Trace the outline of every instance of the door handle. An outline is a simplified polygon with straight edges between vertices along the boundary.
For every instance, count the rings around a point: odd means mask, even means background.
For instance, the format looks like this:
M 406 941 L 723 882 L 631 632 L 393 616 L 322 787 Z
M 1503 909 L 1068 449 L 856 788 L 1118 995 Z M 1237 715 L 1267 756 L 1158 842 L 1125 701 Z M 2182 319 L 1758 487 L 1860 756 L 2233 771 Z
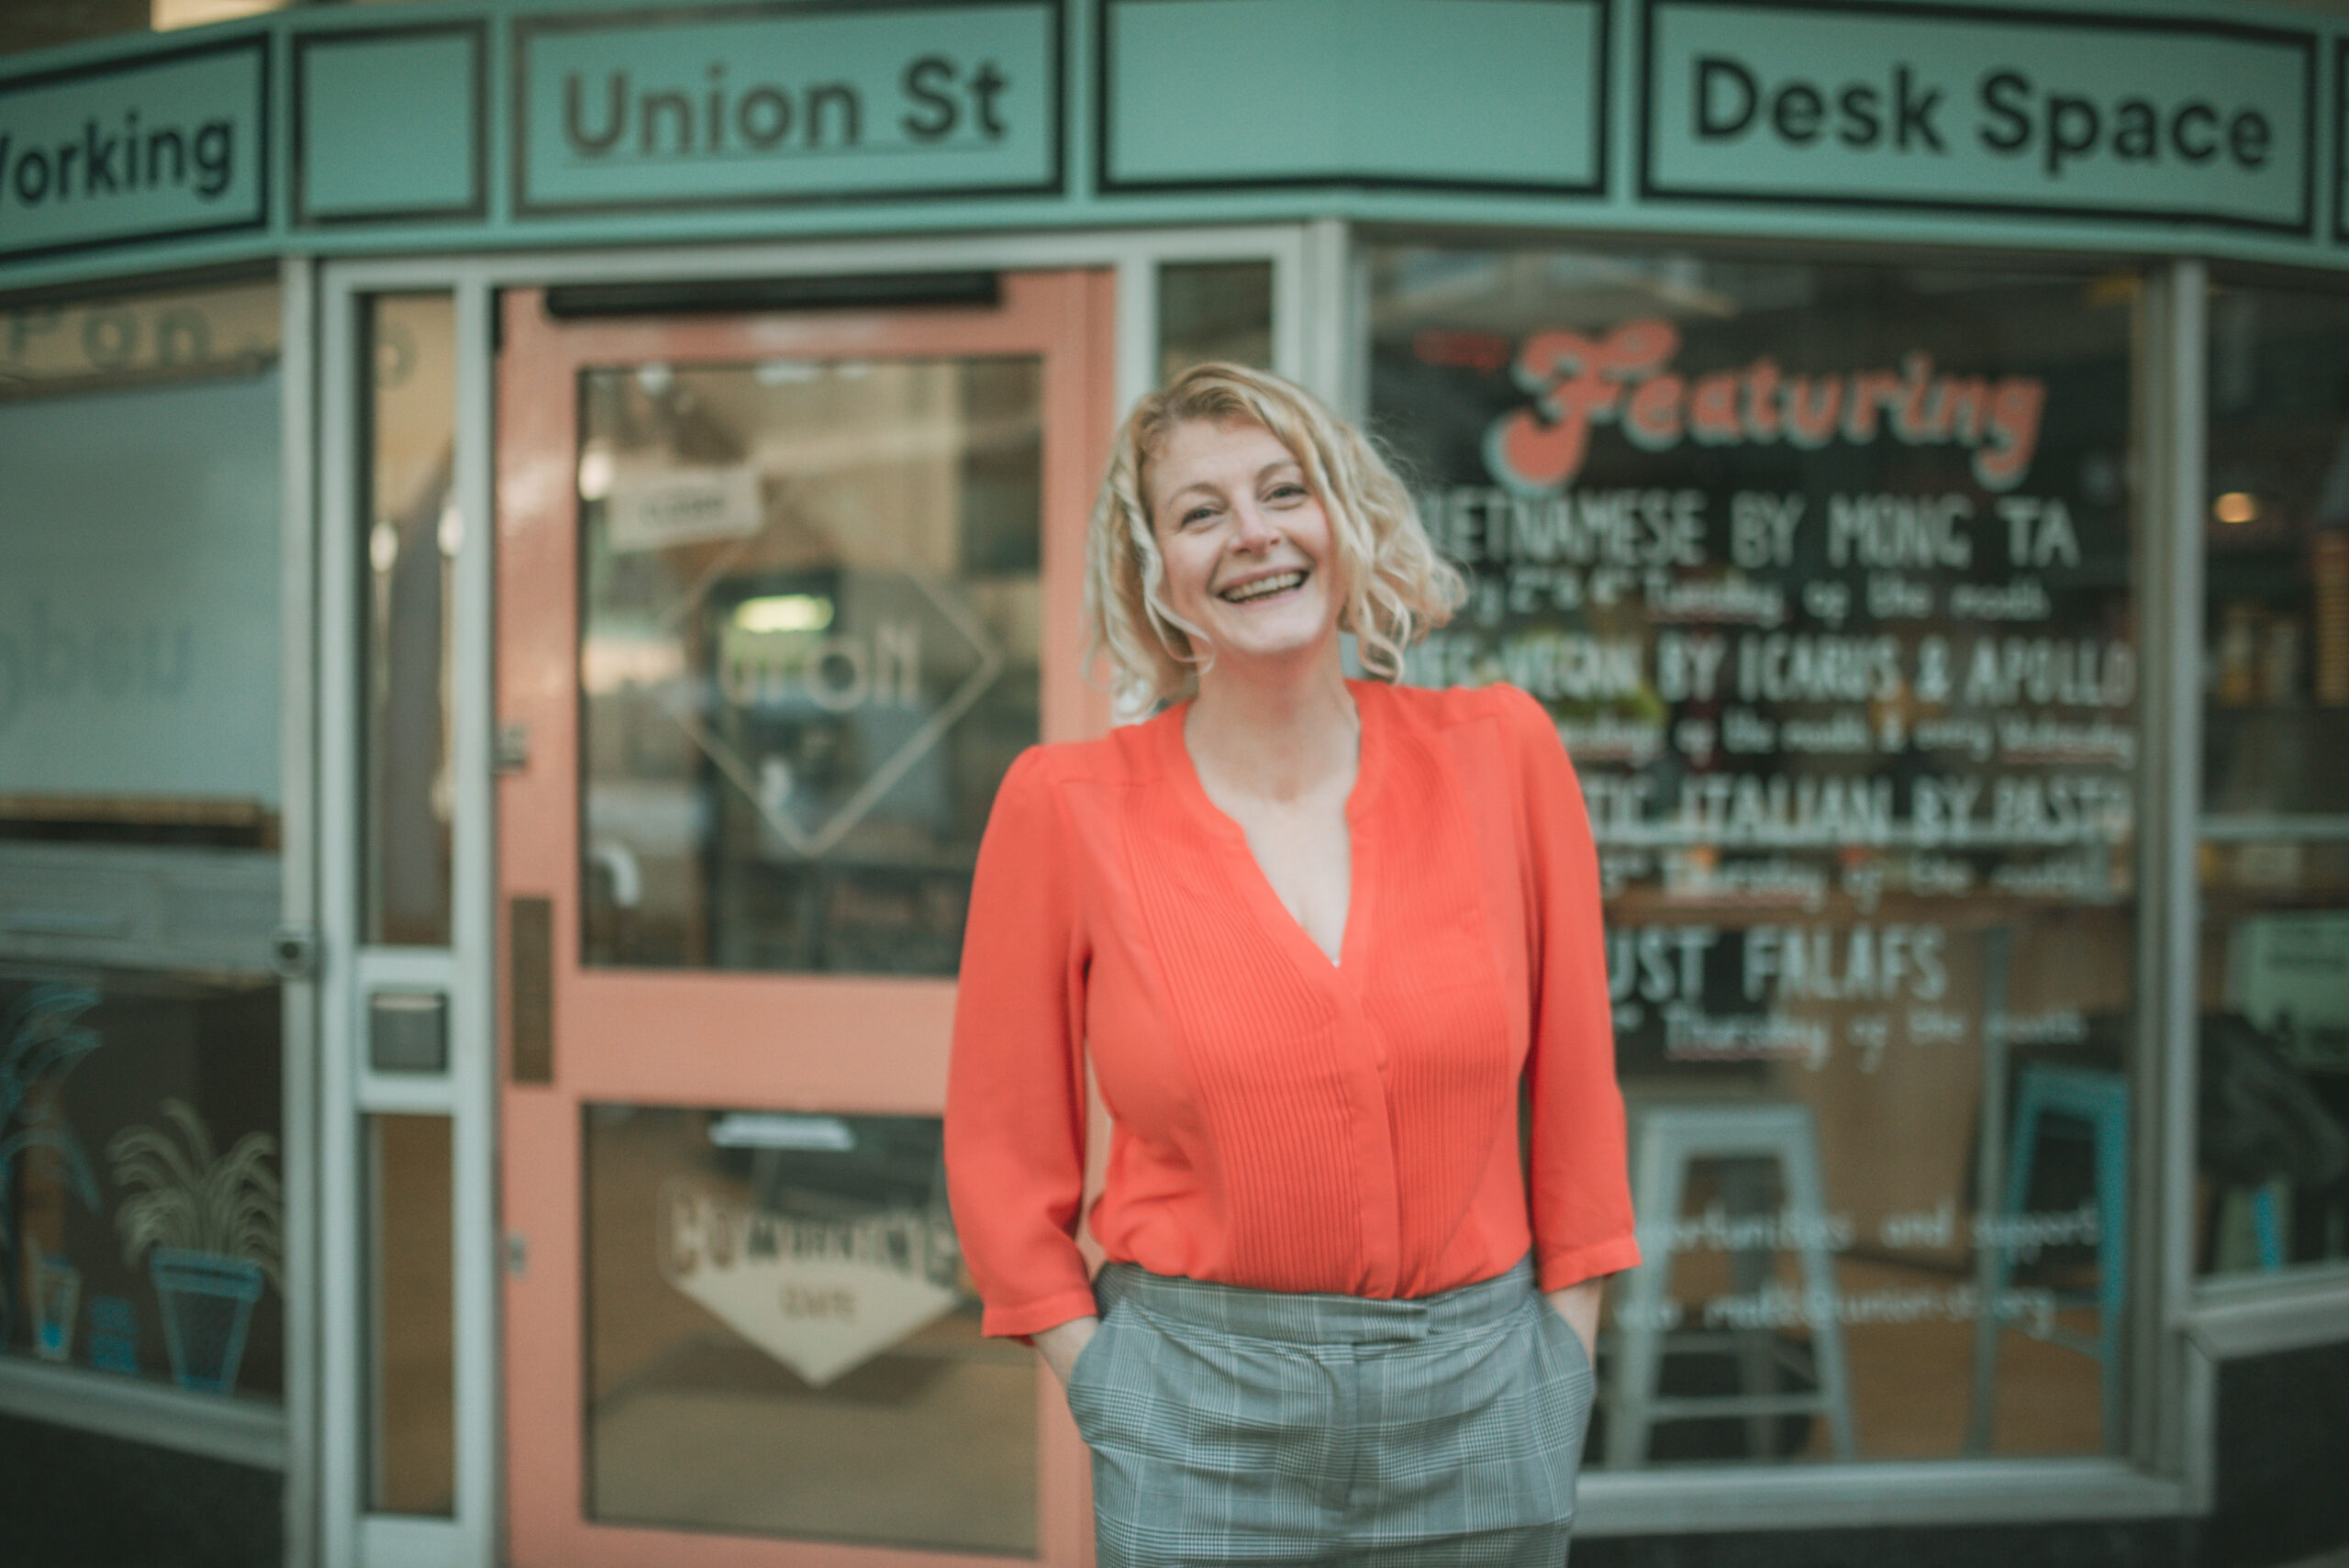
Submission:
M 553 1075 L 552 1006 L 552 900 L 544 896 L 529 895 L 509 897 L 507 935 L 510 1066 L 511 1081 L 517 1084 L 551 1084 Z

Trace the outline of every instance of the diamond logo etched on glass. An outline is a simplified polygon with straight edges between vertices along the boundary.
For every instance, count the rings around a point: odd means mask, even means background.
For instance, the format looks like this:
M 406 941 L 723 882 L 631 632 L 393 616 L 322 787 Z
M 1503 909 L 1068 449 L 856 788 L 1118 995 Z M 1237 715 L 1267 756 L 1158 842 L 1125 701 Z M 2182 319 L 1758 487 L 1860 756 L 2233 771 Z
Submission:
M 766 594 L 710 606 L 718 649 L 716 725 L 702 718 L 693 685 L 671 685 L 664 706 L 718 771 L 741 792 L 776 840 L 801 856 L 819 859 L 869 816 L 994 684 L 1005 667 L 1004 654 L 966 603 L 921 575 L 901 572 L 841 573 L 840 600 L 817 593 Z M 765 723 L 838 718 L 853 725 L 858 741 L 871 748 L 862 770 L 819 777 L 787 754 L 737 743 Z
M 931 1215 L 907 1208 L 828 1220 L 784 1215 L 733 1202 L 688 1178 L 669 1182 L 662 1194 L 660 1265 L 667 1282 L 813 1386 L 825 1386 L 952 1309 L 958 1300 L 950 1272 L 925 1265 L 933 1259 L 959 1257 Z

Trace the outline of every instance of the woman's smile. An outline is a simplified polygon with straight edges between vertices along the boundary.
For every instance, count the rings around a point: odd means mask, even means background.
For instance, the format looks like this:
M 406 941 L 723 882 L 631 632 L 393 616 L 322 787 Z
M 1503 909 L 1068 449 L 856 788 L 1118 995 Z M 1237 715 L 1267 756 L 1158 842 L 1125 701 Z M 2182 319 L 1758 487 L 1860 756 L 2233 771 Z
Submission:
M 1249 578 L 1235 585 L 1223 588 L 1218 595 L 1227 602 L 1237 605 L 1262 603 L 1300 590 L 1310 575 L 1309 570 L 1298 569 Z

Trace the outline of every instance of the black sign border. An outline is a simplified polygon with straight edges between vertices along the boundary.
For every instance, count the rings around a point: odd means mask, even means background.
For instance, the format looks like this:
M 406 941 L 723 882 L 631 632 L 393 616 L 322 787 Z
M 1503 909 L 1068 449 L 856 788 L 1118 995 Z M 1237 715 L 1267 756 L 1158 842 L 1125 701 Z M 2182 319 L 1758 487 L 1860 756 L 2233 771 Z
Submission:
M 2335 39 L 2334 79 L 2333 188 L 2332 238 L 2335 243 L 2349 245 L 2349 33 Z
M 1561 6 L 1595 6 L 1598 12 L 1597 61 L 1598 91 L 1594 95 L 1593 180 L 1584 182 L 1520 182 L 1340 172 L 1187 180 L 1127 180 L 1112 173 L 1114 150 L 1111 130 L 1111 13 L 1115 5 L 1173 4 L 1181 0 L 1094 0 L 1095 63 L 1093 171 L 1096 195 L 1108 196 L 1350 186 L 1369 189 L 1603 198 L 1609 194 L 1611 162 L 1611 105 L 1616 0 L 1545 0 Z
M 489 156 L 487 143 L 492 107 L 488 100 L 489 32 L 485 19 L 297 33 L 291 39 L 291 221 L 302 228 L 484 221 L 488 214 Z M 470 39 L 473 50 L 472 88 L 474 119 L 470 164 L 473 195 L 468 202 L 441 206 L 389 207 L 320 214 L 308 210 L 308 143 L 305 114 L 307 99 L 307 58 L 314 50 L 340 44 L 453 35 Z
M 1061 196 L 1065 192 L 1067 70 L 1065 28 L 1061 0 L 984 0 L 995 9 L 1036 9 L 1045 14 L 1050 31 L 1048 72 L 1052 94 L 1048 131 L 1050 173 L 1041 182 L 891 188 L 868 194 L 834 192 L 563 202 L 533 201 L 529 188 L 529 48 L 534 36 L 829 14 L 875 15 L 975 8 L 971 0 L 887 0 L 880 5 L 855 0 L 752 0 L 749 3 L 516 17 L 513 26 L 509 68 L 512 91 L 511 216 L 516 221 L 629 214 L 821 206 L 860 206 L 877 203 Z
M 1653 173 L 1654 129 L 1654 25 L 1657 13 L 1670 5 L 1720 5 L 1722 0 L 1642 0 L 1638 61 L 1638 195 L 1642 200 L 1925 212 L 1981 213 L 2059 219 L 2076 224 L 2186 222 L 2303 239 L 2317 237 L 2315 190 L 2321 106 L 2316 103 L 2319 34 L 2250 24 L 2182 17 L 2120 17 L 2111 14 L 1932 4 L 1910 0 L 1737 0 L 1742 8 L 1981 22 L 2005 26 L 2076 27 L 2121 32 L 2199 35 L 2292 45 L 2302 53 L 2305 103 L 2301 216 L 2297 223 L 2221 215 L 2186 207 L 2065 207 L 2058 204 L 1891 196 L 1846 195 L 1661 185 Z
M 107 237 L 11 250 L 0 243 L 0 266 L 42 259 L 218 235 L 267 230 L 271 224 L 272 185 L 271 152 L 272 63 L 271 35 L 264 32 L 139 55 L 0 78 L 0 95 L 72 80 L 125 74 L 209 55 L 250 51 L 258 62 L 255 102 L 257 207 L 253 217 L 217 223 L 195 223 Z

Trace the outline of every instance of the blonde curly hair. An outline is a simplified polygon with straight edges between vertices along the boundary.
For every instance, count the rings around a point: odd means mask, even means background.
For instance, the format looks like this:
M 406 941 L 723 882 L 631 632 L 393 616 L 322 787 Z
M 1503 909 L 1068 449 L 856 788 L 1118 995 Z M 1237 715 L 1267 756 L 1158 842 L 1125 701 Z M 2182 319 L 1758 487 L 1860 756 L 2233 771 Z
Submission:
M 1176 615 L 1164 599 L 1164 563 L 1155 538 L 1147 496 L 1149 465 L 1176 426 L 1192 421 L 1251 424 L 1270 432 L 1295 456 L 1329 519 L 1343 600 L 1339 627 L 1355 635 L 1361 667 L 1378 679 L 1400 681 L 1406 650 L 1430 628 L 1445 624 L 1465 594 L 1461 574 L 1436 553 L 1408 490 L 1370 439 L 1306 391 L 1283 378 L 1232 362 L 1195 365 L 1136 405 L 1118 433 L 1089 527 L 1085 591 L 1086 667 L 1106 660 L 1119 704 L 1136 708 L 1192 696 L 1214 653 L 1203 632 Z

